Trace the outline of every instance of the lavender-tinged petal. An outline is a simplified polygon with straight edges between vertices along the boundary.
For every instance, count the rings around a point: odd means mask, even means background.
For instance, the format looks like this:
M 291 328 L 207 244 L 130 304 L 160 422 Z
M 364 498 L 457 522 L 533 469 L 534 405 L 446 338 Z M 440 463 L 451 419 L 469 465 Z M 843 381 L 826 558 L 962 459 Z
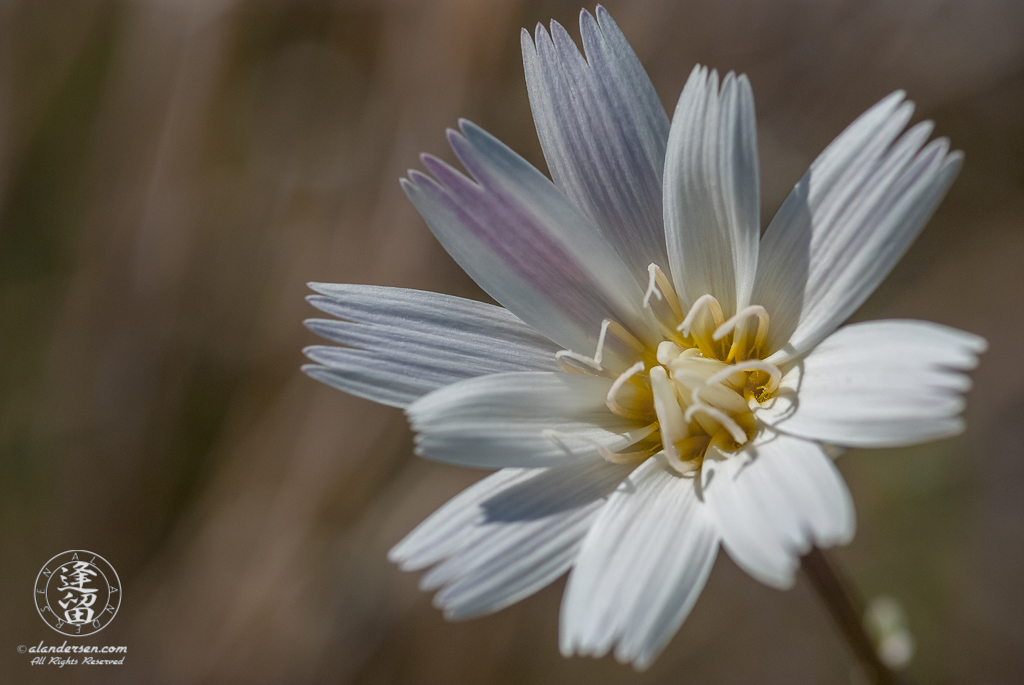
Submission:
M 424 163 L 438 181 L 412 171 L 403 186 L 441 243 L 463 268 L 493 297 L 526 322 L 563 347 L 593 355 L 602 320 L 610 318 L 620 322 L 640 338 L 652 343 L 652 326 L 641 306 L 642 290 L 612 247 L 543 175 L 493 137 L 468 122 L 462 122 L 464 136 L 451 131 L 449 141 L 476 183 L 434 157 L 424 156 Z
M 399 408 L 427 393 L 455 382 L 480 375 L 512 371 L 556 371 L 555 353 L 559 348 L 501 307 L 441 294 L 396 288 L 340 284 L 311 284 L 321 294 L 307 298 L 317 308 L 348 320 L 309 319 L 305 323 L 313 331 L 347 347 L 311 346 L 304 351 L 318 365 L 308 365 L 303 369 L 315 378 L 344 391 Z
M 535 44 L 525 29 L 521 39 L 528 90 L 540 141 L 554 182 L 574 203 L 584 211 L 618 251 L 633 274 L 644 286 L 647 264 L 655 262 L 668 267 L 661 213 L 662 201 L 661 181 L 669 123 L 646 72 L 606 10 L 598 8 L 599 23 L 586 11 L 581 12 L 580 26 L 587 59 L 583 57 L 564 29 L 553 21 L 550 35 L 538 25 Z

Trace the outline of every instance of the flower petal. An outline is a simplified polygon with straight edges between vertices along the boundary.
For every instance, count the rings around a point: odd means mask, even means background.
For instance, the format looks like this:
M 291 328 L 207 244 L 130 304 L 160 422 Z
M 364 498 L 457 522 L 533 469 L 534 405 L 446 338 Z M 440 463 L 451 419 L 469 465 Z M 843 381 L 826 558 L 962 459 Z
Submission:
M 646 72 L 606 10 L 598 6 L 598 20 L 584 10 L 580 16 L 580 27 L 587 59 L 583 57 L 563 27 L 552 21 L 551 36 L 538 24 L 535 43 L 524 28 L 521 39 L 527 85 L 538 134 L 554 183 L 589 217 L 620 254 L 632 273 L 646 287 L 648 265 L 653 261 L 668 268 L 662 217 L 662 177 L 669 120 Z
M 631 329 L 636 336 L 651 344 L 653 327 L 641 307 L 643 291 L 611 245 L 580 211 L 541 173 L 499 141 L 470 122 L 461 121 L 462 134 L 450 130 L 448 139 L 459 158 L 475 179 L 476 183 L 435 157 L 423 155 L 424 164 L 438 181 L 412 170 L 403 184 L 404 189 L 442 245 L 484 290 L 529 325 L 564 347 L 587 355 L 594 352 L 603 319 L 610 318 Z
M 931 122 L 921 122 L 896 139 L 912 115 L 913 103 L 903 101 L 904 93 L 895 92 L 864 113 L 822 152 L 777 213 L 764 235 L 753 301 L 766 307 L 772 316 L 767 348 L 777 352 L 773 362 L 795 357 L 813 348 L 856 310 L 892 269 L 934 211 L 960 168 L 962 153 L 948 153 L 948 140 L 938 139 L 924 145 L 932 129 Z
M 424 590 L 442 588 L 435 597 L 435 605 L 444 609 L 446 618 L 459 619 L 482 615 L 508 606 L 543 588 L 570 568 L 583 538 L 606 497 L 632 470 L 632 466 L 611 464 L 602 460 L 547 469 L 504 469 L 469 488 L 429 517 L 393 549 L 388 557 L 408 571 L 437 564 L 420 582 Z
M 649 666 L 679 628 L 701 592 L 714 562 L 718 544 L 717 533 L 695 491 L 693 480 L 672 474 L 663 454 L 642 463 L 610 497 L 585 538 L 563 598 L 561 617 L 561 650 L 567 657 L 575 653 L 602 657 L 617 642 L 615 657 L 621 662 L 632 662 L 639 671 Z
M 774 399 L 754 411 L 760 420 L 785 433 L 846 446 L 869 447 L 908 445 L 955 435 L 963 430 L 963 420 L 958 416 L 964 405 L 961 393 L 968 391 L 971 382 L 961 371 L 973 369 L 987 344 L 977 336 L 929 322 L 890 320 L 855 324 L 838 329 L 786 375 Z
M 823 548 L 848 543 L 854 535 L 855 521 L 852 499 L 846 485 L 831 459 L 814 443 L 766 430 L 752 443 L 729 455 L 710 447 L 702 467 L 702 496 L 721 535 L 723 546 L 735 562 L 757 580 L 774 587 L 787 588 L 792 586 L 799 559 L 813 545 Z
M 677 292 L 685 310 L 699 297 L 709 293 L 719 300 L 727 316 L 748 305 L 757 267 L 760 232 L 758 159 L 753 95 L 746 75 L 727 74 L 719 91 L 718 73 L 697 65 L 692 72 L 682 92 L 673 117 L 668 143 L 664 181 L 664 217 L 670 263 Z
M 399 288 L 341 284 L 310 284 L 320 295 L 307 298 L 316 308 L 347 320 L 309 319 L 305 323 L 313 332 L 350 347 L 310 346 L 304 352 L 317 364 L 303 367 L 308 374 L 343 391 L 400 408 L 426 393 L 466 378 L 499 372 L 558 369 L 554 354 L 560 349 L 503 308 L 447 295 Z
M 428 394 L 410 405 L 407 410 L 412 427 L 416 432 L 416 449 L 418 454 L 427 458 L 455 464 L 488 468 L 552 466 L 601 458 L 602 450 L 622 450 L 649 435 L 651 430 L 640 423 L 619 417 L 608 411 L 605 402 L 612 380 L 580 374 L 528 372 L 496 374 L 465 380 Z

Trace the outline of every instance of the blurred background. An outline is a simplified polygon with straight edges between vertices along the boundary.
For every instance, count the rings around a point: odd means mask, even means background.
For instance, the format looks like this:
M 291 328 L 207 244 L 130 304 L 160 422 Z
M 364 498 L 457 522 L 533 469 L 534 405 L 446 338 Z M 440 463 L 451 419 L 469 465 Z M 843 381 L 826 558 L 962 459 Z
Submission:
M 4 683 L 407 683 L 448 685 L 506 683 L 861 683 L 854 661 L 805 581 L 787 593 L 760 586 L 722 555 L 693 613 L 658 662 L 643 675 L 605 659 L 562 659 L 556 649 L 561 582 L 496 616 L 448 624 L 416 588 L 418 577 L 388 565 L 385 552 L 420 520 L 482 473 L 417 460 L 403 413 L 336 392 L 300 374 L 302 347 L 317 341 L 300 323 L 317 313 L 303 301 L 308 280 L 414 287 L 486 299 L 437 244 L 399 188 L 397 180 L 424 150 L 449 158 L 443 130 L 465 116 L 484 126 L 543 169 L 522 75 L 518 30 L 555 17 L 577 37 L 578 1 L 4 0 L 0 5 L 0 680 Z M 819 151 L 864 109 L 901 87 L 967 157 L 965 169 L 919 241 L 855 318 L 922 317 L 977 332 L 990 340 L 969 399 L 968 432 L 958 438 L 918 448 L 850 452 L 838 462 L 855 496 L 859 526 L 856 541 L 836 554 L 866 596 L 891 595 L 903 605 L 918 649 L 911 670 L 918 683 L 1024 683 L 1024 52 L 1024 4 L 1016 0 L 691 0 L 609 0 L 607 5 L 638 53 L 670 113 L 694 62 L 749 73 L 757 101 L 764 223 Z M 124 667 L 31 667 L 15 646 L 62 642 L 37 616 L 31 590 L 41 565 L 64 549 L 92 549 L 114 564 L 125 590 L 120 613 L 104 631 L 79 643 L 128 645 Z

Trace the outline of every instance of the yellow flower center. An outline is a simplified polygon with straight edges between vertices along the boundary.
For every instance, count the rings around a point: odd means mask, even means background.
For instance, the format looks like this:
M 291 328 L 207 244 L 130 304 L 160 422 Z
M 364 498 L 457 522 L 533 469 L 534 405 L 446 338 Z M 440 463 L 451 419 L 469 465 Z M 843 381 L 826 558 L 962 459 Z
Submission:
M 605 453 L 605 457 L 614 462 L 633 461 L 663 450 L 670 463 L 681 474 L 697 472 L 710 445 L 722 450 L 733 450 L 750 441 L 758 428 L 751 408 L 771 398 L 782 378 L 778 367 L 763 360 L 769 321 L 767 310 L 757 304 L 746 307 L 727 320 L 718 301 L 709 294 L 696 299 L 685 316 L 669 280 L 655 264 L 650 266 L 650 284 L 643 302 L 659 323 L 664 338 L 653 351 L 615 321 L 605 320 L 594 358 L 588 358 L 566 351 L 558 357 L 567 371 L 601 374 L 602 358 L 607 349 L 630 351 L 641 359 L 616 377 L 605 401 L 609 410 L 620 416 L 650 423 L 651 435 L 627 453 Z

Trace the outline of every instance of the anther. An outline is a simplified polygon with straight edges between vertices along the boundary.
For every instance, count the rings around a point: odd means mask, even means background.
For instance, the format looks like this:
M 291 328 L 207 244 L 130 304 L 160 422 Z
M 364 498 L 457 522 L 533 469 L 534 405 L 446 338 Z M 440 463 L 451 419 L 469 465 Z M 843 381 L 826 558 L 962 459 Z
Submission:
M 675 444 L 685 438 L 688 433 L 688 420 L 685 419 L 672 384 L 664 367 L 656 366 L 649 372 L 655 411 L 658 421 L 665 453 L 671 460 L 679 457 Z
M 656 357 L 659 364 L 663 365 L 667 365 L 672 361 L 680 356 L 684 352 L 684 348 L 677 344 L 671 341 L 662 341 L 657 348 Z

